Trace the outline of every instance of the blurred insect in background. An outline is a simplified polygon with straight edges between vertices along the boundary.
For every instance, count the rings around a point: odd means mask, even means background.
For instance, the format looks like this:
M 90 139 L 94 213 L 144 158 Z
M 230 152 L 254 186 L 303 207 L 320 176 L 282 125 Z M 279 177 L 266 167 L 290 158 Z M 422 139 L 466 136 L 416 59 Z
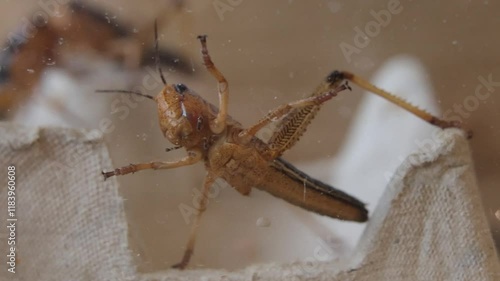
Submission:
M 102 9 L 88 5 L 81 1 L 73 1 L 58 7 L 57 16 L 49 17 L 44 24 L 34 24 L 28 22 L 16 32 L 10 32 L 5 46 L 0 51 L 0 117 L 6 118 L 13 115 L 17 108 L 30 99 L 46 68 L 51 67 L 67 67 L 78 56 L 85 54 L 95 55 L 119 62 L 127 69 L 138 69 L 142 66 L 154 64 L 155 52 L 150 48 L 146 48 L 144 42 L 150 41 L 152 35 L 151 22 L 147 22 L 139 28 L 135 28 L 126 23 L 116 21 L 114 16 Z M 174 71 L 191 74 L 191 68 L 180 54 L 167 49 L 161 49 L 159 52 L 160 62 Z M 164 23 L 172 19 L 184 7 L 184 2 L 179 0 L 166 1 L 158 11 Z
M 460 123 L 444 121 L 371 84 L 358 76 L 348 72 L 334 71 L 324 79 L 310 97 L 286 104 L 272 110 L 257 123 L 247 128 L 228 115 L 228 84 L 224 76 L 216 67 L 212 61 L 206 45 L 206 36 L 198 36 L 202 46 L 202 55 L 205 67 L 218 82 L 219 108 L 205 100 L 183 84 L 168 84 L 158 64 L 158 71 L 164 85 L 163 90 L 155 97 L 143 93 L 125 90 L 100 90 L 96 92 L 116 92 L 144 96 L 156 102 L 161 132 L 166 138 L 177 147 L 186 148 L 187 156 L 176 161 L 161 161 L 133 164 L 102 173 L 105 179 L 113 176 L 124 175 L 148 169 L 170 169 L 204 162 L 207 171 L 197 212 L 182 259 L 173 267 L 182 269 L 187 266 L 193 254 L 196 236 L 202 214 L 207 207 L 210 190 L 217 179 L 221 178 L 243 195 L 249 195 L 253 187 L 260 189 L 299 207 L 329 217 L 348 221 L 365 222 L 368 218 L 368 212 L 361 201 L 348 194 L 309 176 L 280 157 L 283 152 L 294 146 L 303 134 L 323 103 L 335 97 L 339 92 L 349 89 L 348 80 L 392 102 L 431 124 L 441 128 L 462 127 Z M 256 137 L 256 133 L 272 123 L 278 123 L 270 139 L 266 142 Z M 157 28 L 155 24 L 155 46 L 158 50 Z

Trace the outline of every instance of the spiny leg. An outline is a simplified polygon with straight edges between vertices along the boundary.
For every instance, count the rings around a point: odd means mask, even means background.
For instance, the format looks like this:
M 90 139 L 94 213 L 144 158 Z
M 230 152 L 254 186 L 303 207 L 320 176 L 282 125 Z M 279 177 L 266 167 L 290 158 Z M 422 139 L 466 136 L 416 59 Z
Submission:
M 295 109 L 290 112 L 276 124 L 276 128 L 272 135 L 269 139 L 267 143 L 272 152 L 272 159 L 279 157 L 285 151 L 294 146 L 305 132 L 309 124 L 313 120 L 320 109 L 322 105 L 312 105 Z M 338 72 L 333 72 L 324 79 L 311 95 L 311 97 L 320 95 L 328 91 L 334 90 L 336 88 L 345 80 L 337 75 L 335 74 Z
M 462 127 L 460 122 L 443 120 L 421 109 L 420 109 L 404 100 L 375 86 L 369 82 L 358 76 L 349 72 L 343 71 L 341 72 L 337 72 L 341 77 L 352 82 L 356 84 L 362 88 L 371 92 L 391 102 L 413 114 L 425 121 L 431 124 L 443 129 L 453 127 L 458 128 L 462 128 Z
M 351 89 L 347 83 L 345 83 L 333 89 L 319 95 L 313 96 L 293 102 L 279 106 L 279 107 L 271 111 L 263 118 L 259 122 L 252 126 L 240 132 L 238 136 L 239 142 L 243 144 L 249 142 L 254 135 L 260 130 L 272 122 L 284 116 L 293 110 L 303 108 L 309 106 L 317 106 L 323 103 L 337 95 L 340 92 L 347 89 Z
M 204 64 L 209 72 L 215 77 L 218 82 L 219 106 L 219 111 L 216 118 L 210 122 L 210 127 L 212 132 L 216 134 L 220 133 L 225 129 L 228 109 L 228 84 L 225 78 L 222 73 L 218 70 L 212 61 L 207 49 L 206 40 L 207 35 L 201 35 L 197 37 L 200 41 L 202 46 L 202 51 L 201 49 Z
M 172 266 L 173 268 L 184 269 L 188 264 L 193 254 L 195 242 L 196 242 L 196 237 L 199 227 L 202 215 L 205 210 L 208 203 L 208 194 L 212 185 L 215 181 L 215 179 L 209 172 L 205 177 L 202 189 L 202 195 L 200 199 L 198 212 L 192 225 L 191 228 L 187 244 L 181 261 L 178 263 Z
M 321 106 L 308 106 L 302 108 L 293 110 L 282 119 L 278 124 L 276 130 L 268 141 L 268 145 L 273 152 L 272 158 L 278 157 L 285 151 L 295 145 L 311 121 L 319 110 Z M 328 89 L 335 87 L 340 83 L 346 79 L 360 86 L 365 89 L 375 93 L 406 109 L 428 122 L 441 128 L 454 127 L 461 128 L 461 124 L 457 122 L 450 122 L 442 120 L 430 114 L 415 107 L 401 99 L 386 92 L 374 86 L 368 82 L 349 72 L 333 71 L 319 86 L 310 96 L 315 96 L 324 92 Z M 467 133 L 469 138 L 473 135 L 469 130 Z
M 106 172 L 103 171 L 102 173 L 105 179 L 106 179 L 112 176 L 125 175 L 130 173 L 134 173 L 138 171 L 149 169 L 155 169 L 153 170 L 162 169 L 168 169 L 195 164 L 197 162 L 201 160 L 202 156 L 201 152 L 195 151 L 188 151 L 188 156 L 185 157 L 177 161 L 161 162 L 163 161 L 152 162 L 146 163 L 130 164 L 130 165 L 118 168 L 112 171 Z

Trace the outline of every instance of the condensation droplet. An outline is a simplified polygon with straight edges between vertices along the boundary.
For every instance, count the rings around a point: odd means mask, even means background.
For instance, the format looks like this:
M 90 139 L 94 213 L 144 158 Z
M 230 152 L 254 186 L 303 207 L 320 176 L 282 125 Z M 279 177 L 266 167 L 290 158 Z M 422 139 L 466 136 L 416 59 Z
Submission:
M 496 211 L 495 214 L 496 217 L 499 221 L 500 219 L 500 209 Z
M 55 61 L 50 58 L 48 58 L 48 61 L 46 63 L 47 66 L 50 66 L 55 65 Z
M 268 227 L 272 224 L 271 223 L 270 219 L 263 217 L 259 217 L 256 222 L 256 225 L 259 227 Z
M 27 72 L 32 73 L 36 72 L 32 69 L 27 69 Z

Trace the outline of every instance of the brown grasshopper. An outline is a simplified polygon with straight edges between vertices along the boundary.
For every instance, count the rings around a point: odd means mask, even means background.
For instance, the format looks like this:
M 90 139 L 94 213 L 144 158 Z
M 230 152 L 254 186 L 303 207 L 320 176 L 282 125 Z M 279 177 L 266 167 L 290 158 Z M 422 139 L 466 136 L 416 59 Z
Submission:
M 368 218 L 368 212 L 361 201 L 337 189 L 309 176 L 281 158 L 281 154 L 296 143 L 320 108 L 321 104 L 334 97 L 340 92 L 351 88 L 347 85 L 347 80 L 381 96 L 398 105 L 428 122 L 441 128 L 460 127 L 458 123 L 445 121 L 417 108 L 395 96 L 377 88 L 361 78 L 348 72 L 332 71 L 310 97 L 283 105 L 271 111 L 258 122 L 247 129 L 228 115 L 228 100 L 229 94 L 227 81 L 211 60 L 206 44 L 206 36 L 197 36 L 201 43 L 201 52 L 205 66 L 218 82 L 219 107 L 212 105 L 183 84 L 167 84 L 159 65 L 158 70 L 164 85 L 163 90 L 155 97 L 137 92 L 117 90 L 101 90 L 97 92 L 119 92 L 140 95 L 155 101 L 157 105 L 160 127 L 165 137 L 176 146 L 186 148 L 187 156 L 176 161 L 163 161 L 133 164 L 102 173 L 106 179 L 112 176 L 128 174 L 147 169 L 170 169 L 194 164 L 203 160 L 207 172 L 202 189 L 202 197 L 196 218 L 192 226 L 182 260 L 172 267 L 182 269 L 187 266 L 193 253 L 196 236 L 201 216 L 206 209 L 209 190 L 216 179 L 221 178 L 243 195 L 249 195 L 252 187 L 263 190 L 290 203 L 316 213 L 338 219 L 359 222 L 366 222 Z M 267 143 L 256 137 L 256 132 L 273 122 L 279 122 L 277 128 Z M 156 49 L 158 49 L 157 29 L 155 24 Z

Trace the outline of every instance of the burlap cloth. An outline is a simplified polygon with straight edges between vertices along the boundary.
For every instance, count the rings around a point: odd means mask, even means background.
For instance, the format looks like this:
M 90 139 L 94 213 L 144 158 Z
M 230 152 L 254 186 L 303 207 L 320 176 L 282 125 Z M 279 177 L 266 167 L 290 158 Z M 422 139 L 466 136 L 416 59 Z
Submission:
M 115 180 L 103 181 L 100 171 L 111 166 L 107 150 L 98 132 L 53 128 L 30 128 L 4 123 L 0 125 L 0 154 L 2 173 L 7 175 L 7 165 L 15 165 L 17 174 L 17 265 L 15 274 L 7 272 L 6 257 L 7 252 L 6 227 L 1 227 L 1 280 L 264 280 L 500 280 L 500 267 L 478 192 L 467 142 L 458 130 L 443 131 L 434 151 L 413 155 L 400 166 L 373 214 L 354 256 L 348 260 L 336 260 L 331 262 L 253 265 L 240 271 L 230 272 L 219 270 L 171 270 L 149 274 L 137 273 L 128 249 L 127 226 L 122 200 Z M 2 176 L 0 194 L 2 210 L 0 214 L 1 221 L 6 223 L 6 177 Z

